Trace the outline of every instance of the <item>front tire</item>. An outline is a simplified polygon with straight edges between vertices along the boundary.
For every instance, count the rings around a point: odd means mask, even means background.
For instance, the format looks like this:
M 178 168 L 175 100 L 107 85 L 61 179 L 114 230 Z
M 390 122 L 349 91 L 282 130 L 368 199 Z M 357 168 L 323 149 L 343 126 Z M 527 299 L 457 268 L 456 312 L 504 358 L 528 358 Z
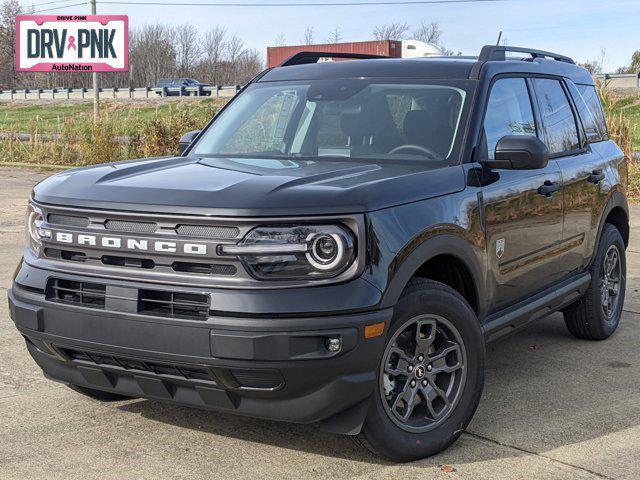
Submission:
M 459 437 L 470 421 L 479 403 L 484 383 L 484 340 L 477 318 L 467 302 L 453 289 L 432 280 L 413 279 L 406 288 L 396 306 L 385 349 L 378 374 L 378 387 L 373 395 L 361 433 L 357 437 L 360 443 L 377 455 L 399 462 L 411 461 L 433 455 L 445 449 Z
M 595 259 L 590 269 L 591 281 L 586 292 L 581 299 L 566 308 L 563 312 L 566 325 L 571 334 L 577 338 L 591 340 L 603 340 L 611 336 L 618 327 L 623 308 L 626 285 L 626 265 L 625 246 L 621 235 L 617 228 L 610 224 L 605 224 L 600 239 Z

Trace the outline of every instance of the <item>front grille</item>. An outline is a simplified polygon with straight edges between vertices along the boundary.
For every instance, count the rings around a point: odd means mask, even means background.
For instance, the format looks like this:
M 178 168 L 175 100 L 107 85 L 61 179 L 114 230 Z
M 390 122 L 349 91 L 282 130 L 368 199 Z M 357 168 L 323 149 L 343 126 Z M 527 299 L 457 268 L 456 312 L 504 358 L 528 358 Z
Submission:
M 42 259 L 47 260 L 49 269 L 81 275 L 85 274 L 94 275 L 99 271 L 104 276 L 115 276 L 140 282 L 162 282 L 168 284 L 207 288 L 233 286 L 243 282 L 250 284 L 257 282 L 247 270 L 239 258 L 221 255 L 219 246 L 235 244 L 259 223 L 255 220 L 249 220 L 173 214 L 131 213 L 120 211 L 77 209 L 43 205 L 44 216 L 47 220 L 43 227 L 52 231 L 51 238 L 43 239 Z
M 148 315 L 161 316 L 177 318 L 200 319 L 205 320 L 208 316 L 210 304 L 210 297 L 207 295 L 155 290 L 139 290 L 138 303 L 139 312 L 143 312 Z
M 137 294 L 137 305 L 135 302 L 136 296 L 131 297 L 136 311 L 129 312 L 143 315 L 195 320 L 207 320 L 210 308 L 210 296 L 205 294 L 179 292 L 147 289 L 138 289 Z M 48 281 L 45 294 L 48 301 L 109 311 L 109 300 L 116 300 L 123 299 L 118 295 L 111 294 L 108 286 L 92 282 L 76 281 L 53 278 Z
M 87 227 L 90 223 L 89 217 L 84 217 L 67 215 L 53 214 L 49 214 L 47 217 L 49 224 L 77 227 Z
M 177 272 L 182 272 L 202 274 L 221 276 L 232 276 L 237 273 L 237 269 L 234 265 L 226 264 L 210 264 L 186 262 L 174 262 L 172 266 L 173 270 Z
M 167 376 L 176 377 L 187 380 L 197 380 L 209 382 L 214 384 L 217 383 L 213 373 L 206 367 L 195 365 L 178 364 L 139 359 L 114 355 L 67 348 L 60 348 L 61 352 L 74 361 L 89 363 L 98 366 L 114 367 L 115 369 L 136 372 L 143 372 L 161 376 Z
M 46 299 L 51 301 L 68 304 L 73 304 L 96 309 L 105 309 L 106 290 L 106 286 L 101 284 L 79 281 L 74 281 L 58 279 L 50 279 L 46 289 Z
M 150 234 L 151 233 L 155 233 L 157 229 L 157 224 L 149 222 L 135 222 L 131 221 L 111 220 L 112 219 L 105 221 L 105 228 L 108 230 L 130 233 L 135 233 L 139 234 L 144 233 Z
M 176 230 L 177 234 L 182 236 L 210 238 L 217 239 L 233 239 L 238 237 L 240 230 L 236 227 L 213 226 L 197 225 L 179 225 Z

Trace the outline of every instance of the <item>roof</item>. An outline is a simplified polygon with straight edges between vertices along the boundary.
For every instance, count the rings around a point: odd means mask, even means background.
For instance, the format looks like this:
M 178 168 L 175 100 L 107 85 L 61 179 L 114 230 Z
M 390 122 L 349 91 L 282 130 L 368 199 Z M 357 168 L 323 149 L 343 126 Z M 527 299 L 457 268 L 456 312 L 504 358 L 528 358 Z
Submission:
M 344 78 L 414 78 L 447 79 L 464 79 L 489 78 L 502 73 L 521 73 L 555 75 L 569 78 L 576 83 L 587 84 L 594 84 L 592 77 L 585 69 L 574 64 L 572 60 L 564 56 L 533 50 L 532 58 L 504 57 L 504 47 L 484 47 L 480 57 L 461 57 L 451 56 L 445 57 L 405 58 L 378 58 L 343 61 L 299 64 L 287 60 L 288 65 L 274 68 L 268 71 L 260 78 L 260 82 Z M 520 52 L 527 50 L 514 47 L 506 47 L 508 51 Z M 500 55 L 496 55 L 495 49 L 501 49 Z

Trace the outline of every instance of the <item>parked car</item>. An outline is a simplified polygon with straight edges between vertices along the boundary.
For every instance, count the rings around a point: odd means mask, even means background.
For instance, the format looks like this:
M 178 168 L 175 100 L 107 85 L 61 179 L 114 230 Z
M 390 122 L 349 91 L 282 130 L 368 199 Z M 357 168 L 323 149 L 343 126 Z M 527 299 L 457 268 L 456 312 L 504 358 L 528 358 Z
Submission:
M 158 80 L 156 87 L 156 95 L 177 96 L 183 95 L 190 96 L 211 96 L 211 90 L 203 90 L 204 87 L 211 87 L 210 84 L 200 82 L 191 78 L 166 78 Z
M 470 421 L 481 397 L 485 374 L 485 345 L 559 310 L 571 334 L 580 339 L 605 340 L 618 329 L 625 295 L 629 219 L 626 192 L 627 167 L 621 150 L 609 137 L 601 104 L 590 74 L 563 55 L 522 48 L 486 45 L 478 58 L 369 59 L 311 64 L 325 54 L 305 52 L 256 78 L 202 131 L 184 135 L 181 156 L 83 167 L 54 175 L 36 186 L 28 203 L 28 241 L 8 295 L 11 315 L 34 359 L 47 376 L 97 400 L 145 397 L 231 413 L 308 424 L 317 423 L 328 431 L 352 435 L 373 452 L 395 461 L 408 461 L 435 454 L 456 441 Z

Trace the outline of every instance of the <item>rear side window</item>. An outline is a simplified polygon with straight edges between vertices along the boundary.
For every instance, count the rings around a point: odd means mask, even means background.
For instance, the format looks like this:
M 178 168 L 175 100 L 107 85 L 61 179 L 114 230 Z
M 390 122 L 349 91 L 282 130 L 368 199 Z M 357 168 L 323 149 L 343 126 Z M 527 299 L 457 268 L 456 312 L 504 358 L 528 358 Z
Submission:
M 587 132 L 587 136 L 590 142 L 596 142 L 608 140 L 608 133 L 603 108 L 597 91 L 595 86 L 587 85 L 575 85 L 582 98 L 588 110 L 588 114 L 583 115 L 581 111 L 580 114 Z M 591 126 L 589 130 L 587 126 L 591 121 Z M 578 104 L 581 102 L 575 102 Z
M 496 81 L 493 85 L 491 91 L 484 122 L 484 132 L 486 137 L 487 155 L 489 159 L 494 159 L 496 145 L 501 138 L 508 135 L 536 135 L 536 127 L 528 89 L 524 78 L 504 78 Z
M 540 111 L 542 126 L 545 130 L 546 142 L 550 154 L 560 154 L 580 149 L 580 143 L 575 118 L 568 99 L 564 90 L 560 82 L 552 79 L 540 79 L 538 78 L 533 80 Z

